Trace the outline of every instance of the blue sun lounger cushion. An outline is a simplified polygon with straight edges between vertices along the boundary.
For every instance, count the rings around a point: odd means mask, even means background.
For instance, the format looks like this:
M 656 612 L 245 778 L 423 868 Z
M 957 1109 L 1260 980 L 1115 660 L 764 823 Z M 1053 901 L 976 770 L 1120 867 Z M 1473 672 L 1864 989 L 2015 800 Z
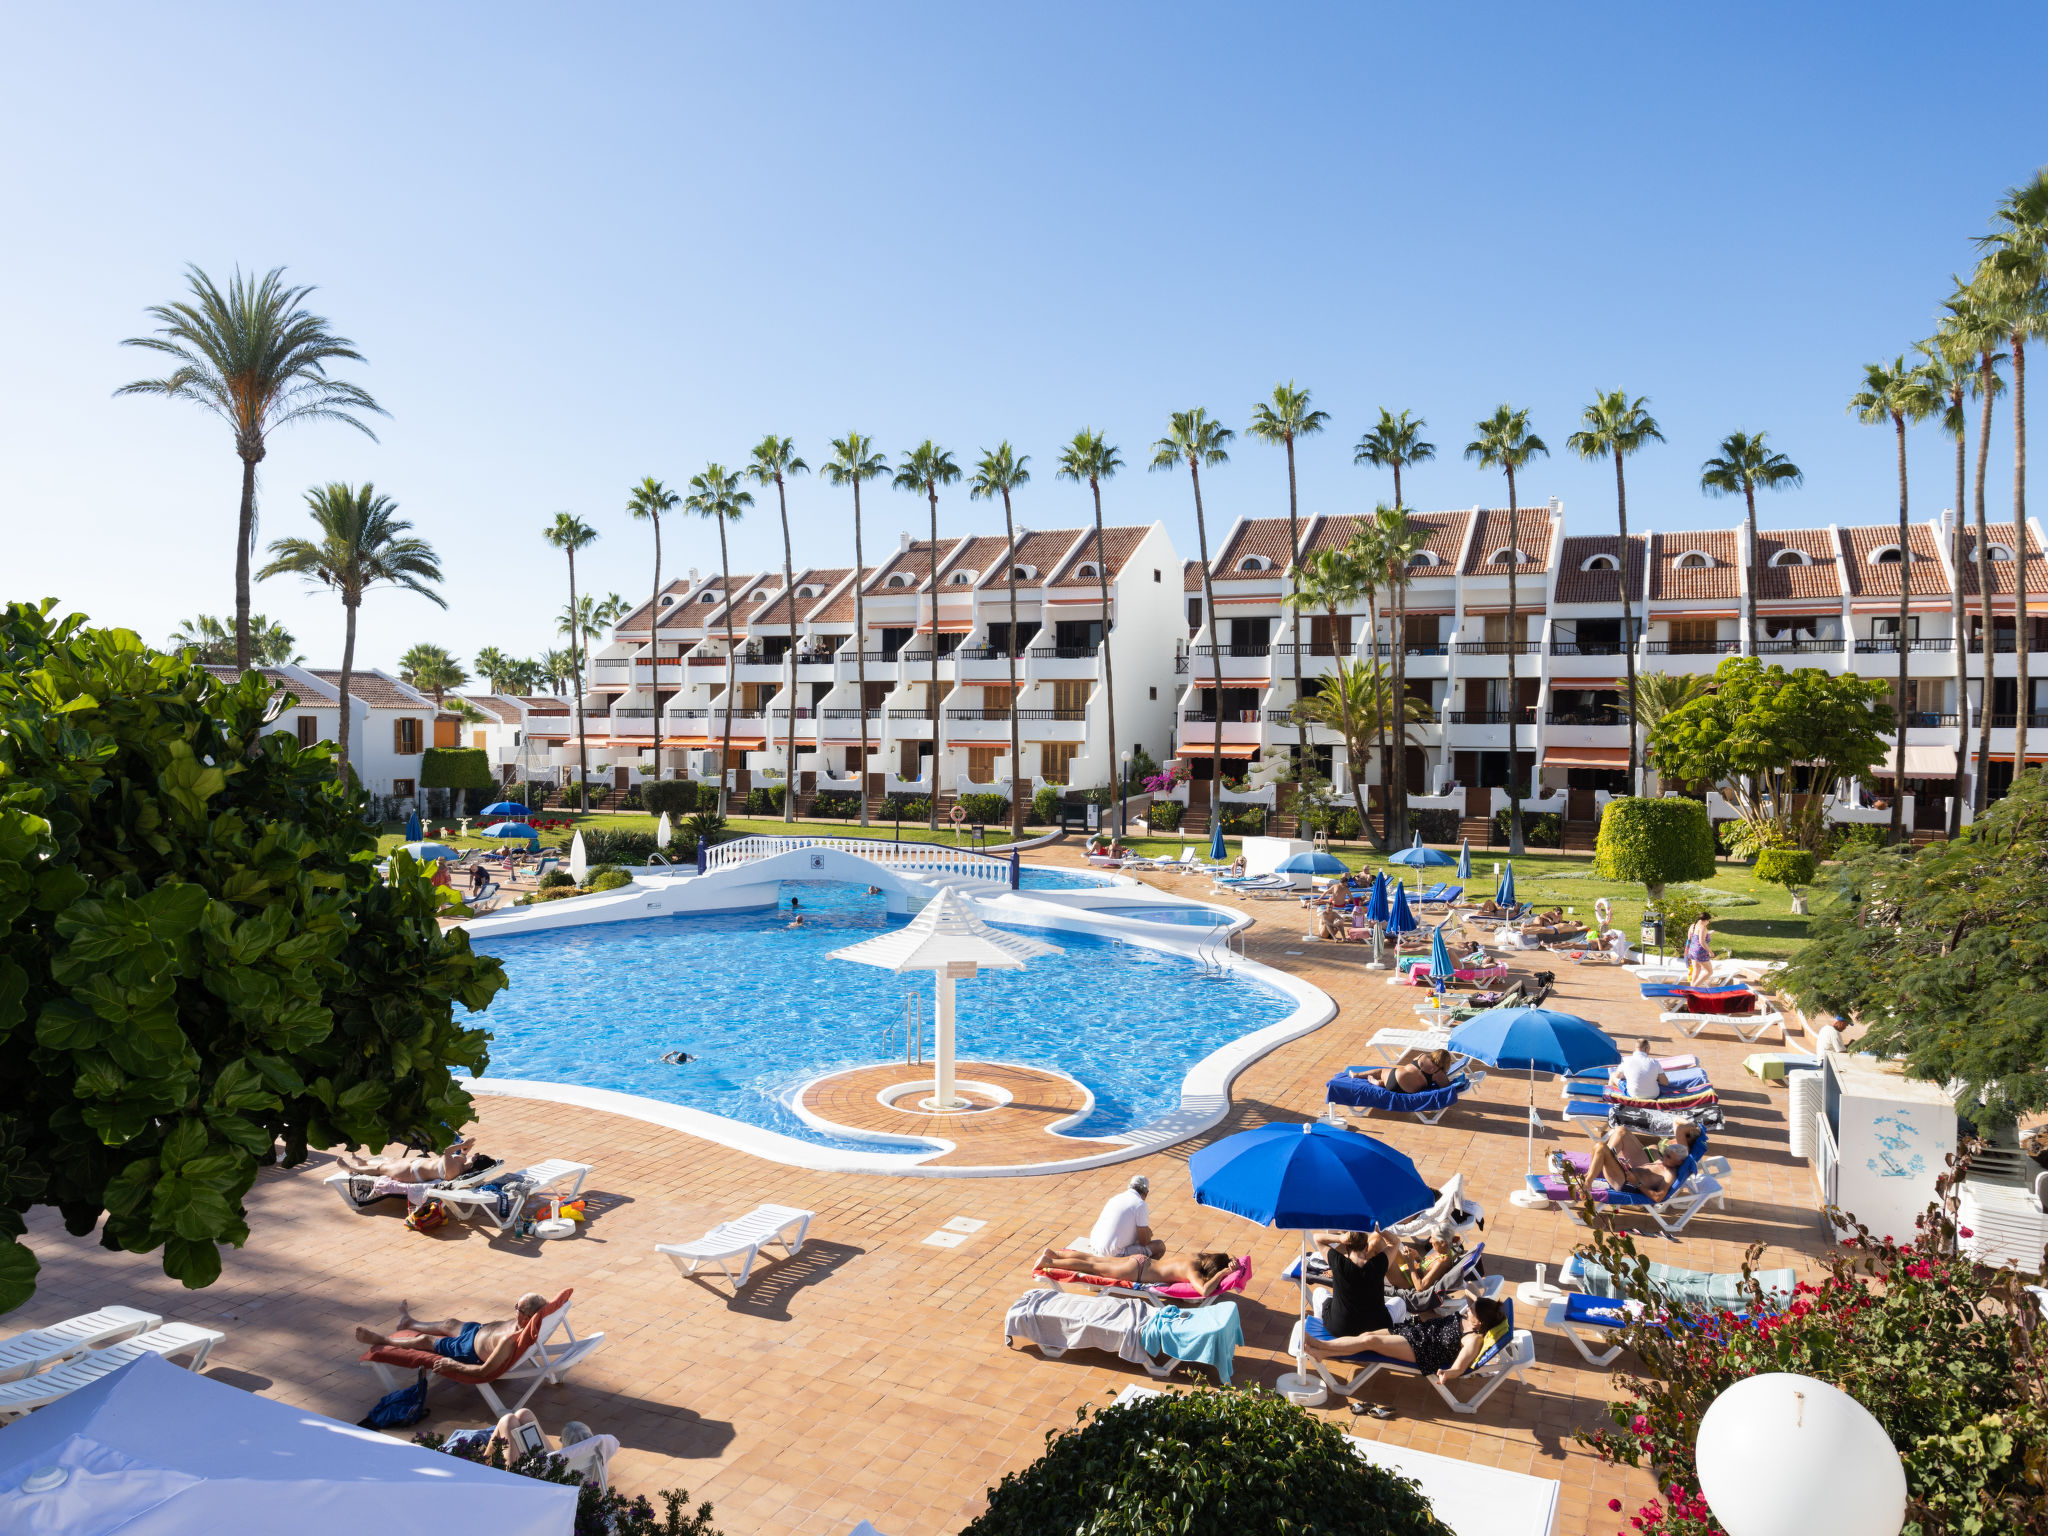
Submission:
M 1449 1109 L 1470 1086 L 1469 1078 L 1455 1077 L 1448 1088 L 1432 1089 L 1417 1093 L 1404 1093 L 1384 1087 L 1362 1076 L 1339 1074 L 1327 1083 L 1327 1101 L 1348 1107 L 1427 1115 Z

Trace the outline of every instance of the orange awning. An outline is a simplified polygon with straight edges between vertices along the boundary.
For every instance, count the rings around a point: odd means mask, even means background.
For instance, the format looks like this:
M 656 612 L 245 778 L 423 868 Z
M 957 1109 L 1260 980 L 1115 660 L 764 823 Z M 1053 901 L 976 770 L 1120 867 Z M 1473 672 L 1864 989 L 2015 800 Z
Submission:
M 1599 769 L 1626 769 L 1628 762 L 1627 748 L 1581 747 L 1561 748 L 1546 748 L 1543 755 L 1543 766 L 1575 767 Z
M 957 621 L 947 620 L 940 622 L 937 627 L 939 633 L 957 633 L 964 634 L 970 632 L 974 626 L 970 619 Z M 927 623 L 917 626 L 915 633 L 928 634 L 933 632 L 931 624 Z
M 1985 761 L 1999 763 L 2011 763 L 2015 761 L 2015 755 L 2012 751 L 2004 753 L 1992 753 Z M 2026 760 L 2029 765 L 2048 763 L 2048 755 L 2040 754 L 2029 751 Z
M 1197 760 L 1209 758 L 1214 754 L 1209 743 L 1183 741 L 1179 756 L 1183 760 Z M 1222 746 L 1220 755 L 1225 758 L 1248 758 L 1258 755 L 1262 748 L 1256 744 L 1226 743 Z

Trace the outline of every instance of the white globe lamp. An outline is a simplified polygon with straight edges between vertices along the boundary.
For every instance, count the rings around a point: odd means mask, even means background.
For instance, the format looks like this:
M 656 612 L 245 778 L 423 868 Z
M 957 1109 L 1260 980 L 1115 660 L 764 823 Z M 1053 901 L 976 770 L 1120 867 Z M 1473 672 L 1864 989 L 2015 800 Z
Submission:
M 1701 1491 L 1721 1527 L 1732 1536 L 1897 1536 L 1904 1522 L 1907 1488 L 1902 1462 L 1881 1425 L 1858 1401 L 1831 1385 L 1794 1373 L 1769 1373 L 1741 1380 L 1720 1394 L 1703 1414 L 1695 1444 Z

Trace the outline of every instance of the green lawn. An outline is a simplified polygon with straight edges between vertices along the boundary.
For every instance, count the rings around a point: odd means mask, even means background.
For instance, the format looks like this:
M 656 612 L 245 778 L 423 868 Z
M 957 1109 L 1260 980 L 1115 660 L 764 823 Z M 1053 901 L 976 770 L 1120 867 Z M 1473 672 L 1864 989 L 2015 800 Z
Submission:
M 786 823 L 778 817 L 734 817 L 726 824 L 733 834 L 788 835 L 865 837 L 892 841 L 897 835 L 897 823 L 879 820 L 862 829 L 857 820 L 811 819 Z M 575 828 L 652 832 L 657 820 L 644 813 L 596 811 L 585 813 L 552 810 L 540 813 L 539 820 L 569 820 Z M 953 847 L 973 847 L 974 841 L 971 828 L 956 832 L 943 825 L 935 835 L 922 823 L 904 822 L 900 830 L 903 841 L 931 842 Z M 497 848 L 498 841 L 473 834 L 467 837 L 448 835 L 434 839 L 456 848 Z M 403 824 L 387 823 L 380 829 L 378 848 L 380 856 L 405 841 Z M 542 831 L 543 845 L 568 842 L 570 827 Z M 985 841 L 992 845 L 1007 841 L 1007 828 L 988 827 Z M 455 823 L 435 820 L 428 824 L 435 830 L 453 829 Z M 1046 829 L 1030 828 L 1026 836 L 1037 836 Z

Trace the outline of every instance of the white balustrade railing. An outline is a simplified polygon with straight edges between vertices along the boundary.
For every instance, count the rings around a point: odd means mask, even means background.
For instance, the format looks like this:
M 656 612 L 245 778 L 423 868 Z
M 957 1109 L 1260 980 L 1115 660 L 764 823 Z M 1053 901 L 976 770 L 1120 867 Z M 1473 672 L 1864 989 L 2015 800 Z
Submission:
M 830 848 L 908 875 L 965 878 L 1009 885 L 1011 863 L 1006 859 L 936 844 L 828 837 L 753 835 L 714 845 L 706 850 L 706 872 L 737 867 L 790 851 L 808 848 Z

